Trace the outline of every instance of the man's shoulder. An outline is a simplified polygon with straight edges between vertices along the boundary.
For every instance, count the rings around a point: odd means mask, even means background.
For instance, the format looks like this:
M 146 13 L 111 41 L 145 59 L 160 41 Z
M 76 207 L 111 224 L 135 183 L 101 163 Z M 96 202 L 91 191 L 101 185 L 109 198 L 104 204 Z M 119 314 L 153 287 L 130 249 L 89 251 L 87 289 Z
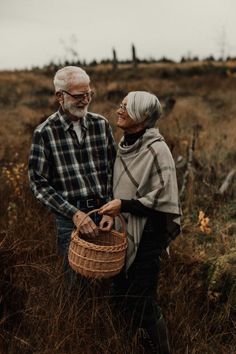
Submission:
M 99 114 L 91 112 L 88 112 L 86 118 L 86 120 L 88 120 L 95 123 L 97 122 L 98 123 L 109 124 L 108 120 L 103 116 Z
M 35 130 L 35 132 L 42 133 L 52 128 L 56 124 L 60 121 L 59 117 L 58 112 L 56 112 L 51 115 L 44 121 L 37 126 Z

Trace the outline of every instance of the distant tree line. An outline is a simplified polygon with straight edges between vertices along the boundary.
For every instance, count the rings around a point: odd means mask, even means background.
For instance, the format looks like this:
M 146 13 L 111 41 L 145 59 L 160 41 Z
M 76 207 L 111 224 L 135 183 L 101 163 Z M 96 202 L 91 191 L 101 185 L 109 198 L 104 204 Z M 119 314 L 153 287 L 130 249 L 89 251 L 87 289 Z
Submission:
M 131 46 L 131 56 L 129 59 L 121 60 L 118 59 L 117 52 L 115 48 L 112 49 L 112 57 L 110 58 L 101 59 L 100 61 L 93 59 L 92 61 L 80 60 L 75 56 L 74 59 L 61 61 L 61 62 L 57 64 L 53 61 L 41 68 L 37 67 L 33 67 L 32 70 L 42 70 L 48 72 L 55 72 L 59 68 L 63 66 L 72 65 L 80 66 L 85 67 L 95 67 L 98 65 L 104 64 L 107 65 L 107 64 L 111 65 L 112 70 L 114 71 L 118 70 L 119 64 L 130 64 L 135 70 L 139 64 L 144 64 L 165 63 L 176 64 L 178 62 L 164 56 L 158 59 L 153 57 L 147 58 L 142 58 L 142 59 L 137 56 L 136 48 L 133 43 Z M 228 56 L 227 58 L 220 57 L 216 58 L 212 55 L 205 58 L 201 59 L 197 56 L 192 56 L 189 54 L 182 57 L 179 63 L 194 62 L 199 62 L 197 61 L 206 62 L 219 62 L 236 61 L 236 57 L 232 57 Z

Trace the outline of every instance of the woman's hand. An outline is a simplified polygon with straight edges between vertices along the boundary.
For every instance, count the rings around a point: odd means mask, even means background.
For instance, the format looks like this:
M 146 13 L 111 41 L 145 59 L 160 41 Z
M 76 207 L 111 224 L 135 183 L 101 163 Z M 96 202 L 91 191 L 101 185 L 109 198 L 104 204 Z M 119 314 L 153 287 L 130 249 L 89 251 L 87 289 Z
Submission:
M 107 215 L 103 215 L 102 219 L 99 224 L 99 227 L 101 231 L 110 231 L 112 229 L 113 223 L 113 219 L 112 217 Z
M 117 216 L 120 212 L 121 206 L 121 200 L 119 199 L 115 199 L 111 201 L 104 205 L 99 209 L 98 214 L 103 215 L 105 214 L 113 217 Z

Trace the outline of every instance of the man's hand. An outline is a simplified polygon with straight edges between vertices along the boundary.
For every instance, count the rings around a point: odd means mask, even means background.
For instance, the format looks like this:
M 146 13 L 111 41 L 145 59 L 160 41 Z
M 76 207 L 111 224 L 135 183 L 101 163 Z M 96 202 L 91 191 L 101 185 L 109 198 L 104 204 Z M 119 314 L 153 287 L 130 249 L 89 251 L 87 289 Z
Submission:
M 104 205 L 99 209 L 98 214 L 103 215 L 105 214 L 113 217 L 117 216 L 120 212 L 121 204 L 121 200 L 119 199 L 115 199 L 111 201 Z
M 73 216 L 73 221 L 76 227 L 79 227 L 80 232 L 84 235 L 96 237 L 98 234 L 98 229 L 96 225 L 88 215 L 85 219 L 86 214 L 85 213 L 81 211 L 77 211 Z M 82 220 L 82 224 L 81 222 Z
M 100 222 L 99 226 L 102 231 L 110 231 L 112 229 L 113 223 L 113 219 L 112 217 L 107 215 L 103 215 L 102 220 Z

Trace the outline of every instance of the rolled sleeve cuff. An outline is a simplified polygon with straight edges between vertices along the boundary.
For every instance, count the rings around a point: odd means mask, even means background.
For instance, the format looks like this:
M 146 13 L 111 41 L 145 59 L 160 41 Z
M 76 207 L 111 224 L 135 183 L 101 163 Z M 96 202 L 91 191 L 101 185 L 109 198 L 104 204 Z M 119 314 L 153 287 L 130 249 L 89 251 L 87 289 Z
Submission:
M 68 202 L 64 203 L 60 208 L 60 213 L 61 213 L 67 217 L 72 219 L 73 215 L 79 210 L 74 206 L 72 205 Z

